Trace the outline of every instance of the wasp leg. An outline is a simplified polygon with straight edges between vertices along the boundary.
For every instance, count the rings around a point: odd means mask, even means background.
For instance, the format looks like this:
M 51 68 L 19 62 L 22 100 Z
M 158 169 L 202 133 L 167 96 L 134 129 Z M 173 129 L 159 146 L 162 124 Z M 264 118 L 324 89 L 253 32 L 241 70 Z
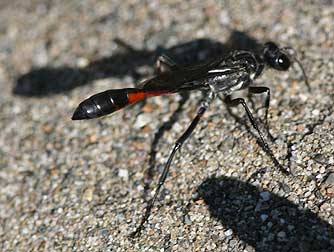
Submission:
M 170 58 L 164 54 L 160 56 L 159 56 L 155 63 L 155 68 L 156 74 L 160 75 L 166 73 L 170 73 L 175 70 L 179 68 L 179 66 Z M 143 88 L 145 85 L 146 84 L 153 79 L 157 77 L 155 76 L 153 76 L 153 77 L 142 80 L 137 86 L 137 88 Z
M 261 94 L 265 93 L 266 94 L 264 107 L 265 109 L 265 128 L 269 137 L 270 137 L 273 142 L 275 139 L 270 132 L 269 128 L 268 119 L 268 112 L 270 104 L 270 97 L 271 99 L 270 89 L 267 87 L 259 86 L 249 87 L 249 93 L 252 94 Z
M 157 73 L 159 74 L 168 73 L 166 72 L 171 72 L 179 68 L 176 62 L 166 55 L 164 54 L 160 56 L 159 56 L 157 60 L 155 65 Z
M 241 105 L 243 106 L 250 121 L 253 127 L 257 132 L 259 136 L 260 144 L 261 146 L 264 150 L 271 158 L 273 162 L 283 173 L 288 174 L 289 174 L 289 170 L 283 167 L 276 158 L 273 153 L 266 141 L 264 139 L 263 135 L 258 126 L 253 116 L 244 99 L 242 98 L 231 99 L 231 97 L 230 96 L 226 96 L 225 100 L 224 100 L 226 104 L 233 107 L 236 106 Z
M 160 176 L 158 184 L 156 188 L 155 193 L 153 197 L 149 202 L 146 208 L 146 211 L 138 227 L 138 228 L 129 236 L 134 237 L 139 234 L 142 230 L 146 221 L 147 221 L 151 213 L 151 211 L 156 201 L 160 191 L 168 175 L 169 169 L 173 159 L 177 151 L 178 151 L 194 130 L 203 115 L 214 97 L 214 93 L 212 92 L 211 92 L 206 99 L 206 101 L 201 104 L 200 108 L 199 108 L 196 116 L 192 121 L 188 128 L 187 129 L 175 143 L 174 147 L 171 152 L 166 163 L 162 173 Z
M 154 173 L 153 173 L 155 166 L 156 163 L 157 147 L 161 139 L 165 133 L 166 132 L 170 130 L 178 119 L 183 109 L 185 104 L 189 98 L 189 93 L 185 92 L 184 93 L 180 93 L 182 98 L 179 102 L 178 108 L 177 108 L 167 122 L 164 123 L 155 134 L 154 137 L 149 154 L 149 167 L 147 171 L 147 182 L 145 184 L 144 189 L 144 199 L 148 198 L 147 197 L 147 192 L 149 188 L 149 184 L 152 182 L 148 182 L 152 180 L 153 176 Z

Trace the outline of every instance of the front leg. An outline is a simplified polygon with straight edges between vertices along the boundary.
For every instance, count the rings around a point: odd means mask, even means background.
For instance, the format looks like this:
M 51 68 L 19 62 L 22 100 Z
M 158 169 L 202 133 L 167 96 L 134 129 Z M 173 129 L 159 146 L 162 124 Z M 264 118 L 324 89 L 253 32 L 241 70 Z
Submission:
M 227 105 L 234 107 L 239 105 L 243 106 L 250 121 L 253 127 L 257 132 L 259 136 L 260 144 L 261 146 L 264 150 L 271 158 L 273 162 L 283 173 L 288 174 L 289 174 L 289 170 L 281 165 L 274 155 L 268 144 L 264 139 L 263 135 L 258 126 L 251 112 L 244 99 L 242 98 L 231 99 L 231 97 L 230 96 L 226 96 L 225 100 L 224 100 Z
M 269 128 L 268 119 L 268 114 L 270 103 L 271 94 L 270 96 L 270 90 L 268 87 L 260 86 L 252 86 L 254 87 L 249 87 L 249 93 L 250 95 L 257 94 L 266 94 L 264 107 L 265 109 L 265 126 L 267 133 L 271 139 L 272 140 L 276 139 L 271 135 Z

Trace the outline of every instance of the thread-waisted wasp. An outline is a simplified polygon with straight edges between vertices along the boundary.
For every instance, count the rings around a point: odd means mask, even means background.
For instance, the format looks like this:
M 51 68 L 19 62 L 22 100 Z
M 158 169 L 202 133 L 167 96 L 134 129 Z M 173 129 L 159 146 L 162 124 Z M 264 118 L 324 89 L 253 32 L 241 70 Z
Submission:
M 168 57 L 164 55 L 159 57 L 157 64 L 157 75 L 140 83 L 137 88 L 112 89 L 93 95 L 79 104 L 72 117 L 73 120 L 77 120 L 92 119 L 110 114 L 129 105 L 142 100 L 147 97 L 157 96 L 185 91 L 198 90 L 204 90 L 207 94 L 200 106 L 195 117 L 186 130 L 177 140 L 168 158 L 161 175 L 153 197 L 147 206 L 146 211 L 139 226 L 133 234 L 134 235 L 140 233 L 151 212 L 160 191 L 167 177 L 171 163 L 176 153 L 191 134 L 212 101 L 217 97 L 225 102 L 228 106 L 235 106 L 242 105 L 253 127 L 256 131 L 258 135 L 260 144 L 264 150 L 271 158 L 274 164 L 284 173 L 289 173 L 289 169 L 282 166 L 276 158 L 265 140 L 261 131 L 248 106 L 243 98 L 238 98 L 232 99 L 231 94 L 237 90 L 248 89 L 251 94 L 266 94 L 265 105 L 265 125 L 269 134 L 268 123 L 268 111 L 270 103 L 270 88 L 262 86 L 252 86 L 254 80 L 260 76 L 266 68 L 270 68 L 280 71 L 287 71 L 294 61 L 301 67 L 305 82 L 310 91 L 310 87 L 305 72 L 293 49 L 288 47 L 279 48 L 274 42 L 267 42 L 263 47 L 261 53 L 254 53 L 250 51 L 237 50 L 233 51 L 225 57 L 221 57 L 204 64 L 192 66 L 180 66 Z

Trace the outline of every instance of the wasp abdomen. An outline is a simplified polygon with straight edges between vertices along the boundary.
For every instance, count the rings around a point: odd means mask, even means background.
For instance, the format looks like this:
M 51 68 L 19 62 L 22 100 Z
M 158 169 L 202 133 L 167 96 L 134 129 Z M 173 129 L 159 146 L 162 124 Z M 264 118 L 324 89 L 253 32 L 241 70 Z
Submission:
M 126 89 L 120 89 L 108 90 L 94 95 L 81 102 L 75 111 L 72 117 L 72 120 L 78 120 L 91 119 L 107 115 L 112 113 L 124 107 L 129 104 L 128 93 L 132 93 L 137 91 L 137 89 L 128 88 Z
M 123 89 L 114 89 L 105 91 L 94 95 L 81 102 L 75 111 L 72 117 L 72 120 L 78 120 L 91 119 L 107 115 L 125 107 L 126 106 L 141 100 L 147 97 L 160 95 L 168 93 L 173 91 L 167 90 L 159 90 L 155 91 L 132 88 L 127 88 Z

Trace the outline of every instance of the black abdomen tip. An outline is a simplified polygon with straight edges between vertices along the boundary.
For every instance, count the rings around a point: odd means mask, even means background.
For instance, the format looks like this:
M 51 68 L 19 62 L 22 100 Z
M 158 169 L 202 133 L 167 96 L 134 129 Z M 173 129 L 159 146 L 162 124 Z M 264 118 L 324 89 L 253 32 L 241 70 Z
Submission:
M 74 112 L 72 118 L 72 120 L 82 120 L 96 118 L 103 115 L 101 110 L 99 106 L 98 106 L 93 102 L 91 98 L 88 98 L 79 104 L 79 105 Z
M 82 108 L 81 106 L 78 106 L 74 112 L 71 119 L 74 120 L 80 120 L 87 119 L 87 117 L 86 113 Z
M 73 114 L 72 120 L 80 120 L 97 118 L 103 116 L 110 114 L 124 107 L 129 104 L 128 95 L 129 92 L 137 89 L 128 88 L 126 89 L 119 89 L 109 90 L 96 94 L 81 102 Z

